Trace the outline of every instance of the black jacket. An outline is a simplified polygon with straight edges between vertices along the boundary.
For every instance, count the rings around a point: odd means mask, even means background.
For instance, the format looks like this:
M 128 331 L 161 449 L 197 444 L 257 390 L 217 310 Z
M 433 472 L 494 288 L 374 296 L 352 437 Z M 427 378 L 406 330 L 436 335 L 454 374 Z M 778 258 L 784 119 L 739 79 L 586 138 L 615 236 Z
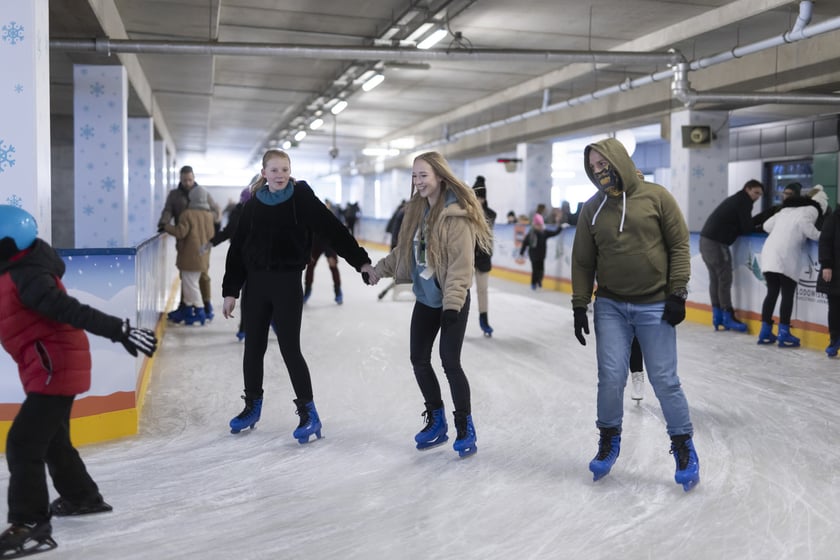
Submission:
M 349 231 L 316 196 L 307 182 L 297 181 L 290 185 L 294 190 L 291 198 L 279 204 L 268 205 L 260 201 L 258 193 L 245 204 L 239 223 L 228 250 L 223 286 L 223 296 L 237 296 L 250 271 L 268 270 L 287 271 L 303 271 L 310 259 L 313 234 L 318 234 L 341 256 L 358 271 L 365 264 L 371 262 L 365 250 L 360 247 Z
M 823 280 L 821 272 L 818 276 L 816 291 L 834 296 L 840 296 L 840 271 L 838 267 L 840 263 L 840 206 L 826 216 L 818 243 L 818 257 L 821 268 L 832 268 L 832 280 L 829 284 Z
M 528 250 L 530 261 L 545 261 L 547 250 L 547 239 L 559 235 L 562 231 L 562 227 L 558 227 L 556 230 L 552 231 L 545 229 L 541 231 L 537 230 L 532 227 L 526 236 L 523 240 L 520 255 L 524 255 L 525 251 Z
M 491 261 L 492 253 L 481 250 L 476 244 L 474 260 L 475 258 L 475 268 L 481 272 L 489 272 L 492 267 Z M 497 213 L 488 206 L 485 201 L 483 208 L 486 220 L 492 231 L 497 215 Z
M 701 236 L 728 245 L 732 245 L 738 236 L 747 234 L 753 231 L 752 213 L 753 201 L 744 189 L 724 200 L 712 213 L 706 221 L 701 231 Z

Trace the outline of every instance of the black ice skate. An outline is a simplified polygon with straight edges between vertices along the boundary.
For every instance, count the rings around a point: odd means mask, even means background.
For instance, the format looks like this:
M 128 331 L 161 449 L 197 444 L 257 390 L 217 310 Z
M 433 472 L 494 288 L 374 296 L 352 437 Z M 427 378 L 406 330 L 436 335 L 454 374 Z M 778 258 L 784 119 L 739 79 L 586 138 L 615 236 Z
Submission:
M 111 505 L 107 503 L 100 497 L 96 500 L 84 502 L 75 503 L 60 496 L 50 504 L 50 510 L 53 515 L 59 517 L 68 516 L 85 515 L 98 513 L 111 512 L 113 509 Z
M 37 523 L 13 524 L 0 535 L 0 558 L 18 558 L 51 550 L 57 547 L 57 543 L 51 538 L 51 525 L 49 521 Z

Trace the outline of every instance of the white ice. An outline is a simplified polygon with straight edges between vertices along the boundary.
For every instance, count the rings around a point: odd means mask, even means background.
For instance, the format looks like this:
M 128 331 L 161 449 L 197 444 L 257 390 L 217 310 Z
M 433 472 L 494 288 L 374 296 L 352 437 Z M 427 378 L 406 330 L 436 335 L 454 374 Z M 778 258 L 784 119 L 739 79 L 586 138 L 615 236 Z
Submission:
M 236 323 L 220 316 L 206 327 L 168 326 L 155 363 L 138 436 L 81 448 L 82 455 L 114 513 L 52 520 L 58 549 L 42 557 L 61 559 L 470 559 L 840 559 L 840 477 L 838 467 L 838 364 L 816 350 L 756 346 L 754 335 L 714 332 L 710 325 L 686 323 L 678 327 L 680 374 L 691 408 L 703 480 L 690 494 L 673 482 L 674 464 L 659 407 L 649 385 L 640 407 L 627 394 L 621 455 L 611 474 L 595 484 L 586 466 L 596 450 L 595 407 L 595 337 L 584 348 L 574 339 L 568 293 L 530 291 L 529 286 L 491 278 L 490 319 L 495 335 L 487 339 L 479 331 L 475 295 L 463 351 L 463 364 L 471 384 L 479 453 L 460 461 L 450 444 L 418 453 L 412 438 L 422 424 L 423 400 L 413 378 L 407 349 L 411 298 L 376 300 L 386 281 L 369 288 L 342 260 L 343 306 L 335 305 L 326 261 L 318 263 L 313 295 L 304 310 L 302 342 L 312 375 L 325 438 L 303 446 L 290 436 L 297 424 L 289 381 L 276 343 L 267 351 L 264 413 L 256 430 L 231 435 L 227 423 L 242 407 L 242 344 L 235 340 Z M 215 250 L 211 271 L 218 302 L 225 250 Z M 450 422 L 452 401 L 435 353 Z

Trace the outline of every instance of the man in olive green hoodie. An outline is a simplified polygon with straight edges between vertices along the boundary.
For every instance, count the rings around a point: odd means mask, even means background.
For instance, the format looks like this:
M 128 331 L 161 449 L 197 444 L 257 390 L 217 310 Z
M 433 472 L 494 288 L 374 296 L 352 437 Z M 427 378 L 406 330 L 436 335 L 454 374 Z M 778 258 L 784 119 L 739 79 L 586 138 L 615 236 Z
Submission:
M 635 335 L 641 346 L 649 378 L 661 406 L 676 463 L 675 481 L 688 491 L 699 482 L 699 463 L 692 439 L 693 432 L 688 405 L 677 374 L 676 333 L 675 326 L 684 320 L 690 268 L 689 234 L 685 220 L 674 198 L 664 187 L 644 181 L 637 175 L 635 165 L 622 144 L 613 137 L 587 146 L 584 153 L 584 165 L 589 177 L 599 192 L 587 201 L 580 212 L 572 253 L 572 300 L 575 334 L 581 345 L 587 344 L 583 334 L 589 334 L 587 311 L 597 281 L 594 316 L 598 368 L 597 425 L 600 431 L 599 450 L 589 466 L 596 481 L 608 474 L 619 455 L 623 414 L 623 396 L 628 374 L 631 343 Z

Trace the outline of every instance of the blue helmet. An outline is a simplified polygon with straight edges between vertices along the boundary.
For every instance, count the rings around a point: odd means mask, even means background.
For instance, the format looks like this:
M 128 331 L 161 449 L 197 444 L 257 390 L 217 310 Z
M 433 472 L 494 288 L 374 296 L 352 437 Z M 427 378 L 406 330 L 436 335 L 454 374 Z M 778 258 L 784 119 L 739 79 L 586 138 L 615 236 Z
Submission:
M 8 237 L 14 242 L 18 250 L 23 250 L 29 248 L 35 240 L 38 234 L 37 223 L 34 217 L 22 208 L 10 205 L 0 205 L 0 240 Z

